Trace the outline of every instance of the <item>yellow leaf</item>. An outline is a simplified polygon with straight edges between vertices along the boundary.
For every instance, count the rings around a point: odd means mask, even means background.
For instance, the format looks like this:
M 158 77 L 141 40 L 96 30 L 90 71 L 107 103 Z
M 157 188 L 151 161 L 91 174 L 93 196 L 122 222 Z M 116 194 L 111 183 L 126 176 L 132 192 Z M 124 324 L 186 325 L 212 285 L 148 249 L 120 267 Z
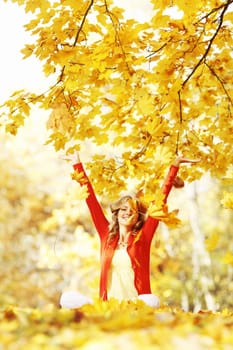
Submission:
M 139 111 L 143 114 L 149 115 L 150 114 L 154 112 L 155 108 L 154 102 L 154 98 L 148 95 L 148 94 L 141 97 L 138 103 Z
M 213 233 L 209 238 L 205 240 L 205 243 L 208 251 L 211 251 L 216 249 L 219 242 L 220 237 L 218 233 Z
M 46 142 L 45 144 L 53 143 L 56 151 L 57 150 L 64 149 L 65 145 L 66 144 L 68 140 L 66 136 L 65 136 L 60 132 L 55 132 L 57 133 L 53 133 Z
M 226 208 L 233 209 L 233 193 L 224 191 L 222 201 L 221 199 L 221 204 Z
M 126 165 L 129 171 L 130 175 L 133 175 L 134 177 L 134 166 L 132 165 L 130 160 L 126 160 Z
M 86 184 L 87 182 L 87 180 L 83 172 L 79 173 L 77 171 L 73 171 L 75 172 L 71 173 L 71 177 L 73 181 L 74 180 L 81 184 L 82 185 Z
M 147 122 L 145 126 L 145 130 L 149 132 L 151 135 L 155 136 L 160 135 L 162 134 L 164 130 L 164 126 L 160 119 L 157 117 L 155 117 L 153 118 Z
M 227 252 L 223 258 L 222 259 L 222 263 L 233 266 L 233 254 L 231 252 Z
M 61 132 L 70 132 L 75 126 L 75 124 L 72 115 L 68 109 L 66 104 L 64 102 L 60 103 L 57 103 L 53 105 L 53 109 L 50 115 L 47 123 L 47 127 Z
M 176 216 L 178 212 L 178 210 L 174 210 L 170 212 L 168 211 L 168 207 L 164 202 L 165 194 L 162 193 L 160 189 L 153 194 L 154 195 L 151 194 L 140 196 L 140 200 L 144 205 L 148 207 L 148 215 L 156 219 L 165 223 L 166 225 L 171 226 L 176 226 L 181 222 L 179 218 Z
M 158 145 L 155 150 L 153 157 L 156 162 L 160 162 L 162 164 L 170 163 L 172 156 L 171 150 L 167 147 L 162 145 Z
M 48 63 L 45 63 L 43 66 L 43 72 L 44 72 L 46 76 L 48 76 L 54 73 L 55 71 L 55 69 L 53 65 Z
M 34 1 L 29 1 L 25 3 L 25 12 L 32 12 L 32 13 L 40 9 L 41 12 L 46 12 L 47 8 L 48 10 L 50 6 L 50 2 L 47 0 L 32 0 Z
M 174 210 L 170 212 L 168 212 L 168 208 L 167 205 L 163 205 L 163 207 L 162 208 L 158 208 L 157 205 L 156 205 L 152 203 L 149 207 L 148 211 L 148 215 L 164 223 L 169 226 L 174 227 L 181 223 L 180 219 L 176 216 L 178 212 L 178 210 Z
M 30 57 L 33 53 L 35 46 L 34 44 L 27 44 L 22 50 L 21 48 L 21 52 L 23 55 L 23 59 Z
M 13 135 L 16 135 L 18 130 L 18 126 L 14 123 L 11 123 L 7 124 L 5 128 L 6 132 L 8 132 Z

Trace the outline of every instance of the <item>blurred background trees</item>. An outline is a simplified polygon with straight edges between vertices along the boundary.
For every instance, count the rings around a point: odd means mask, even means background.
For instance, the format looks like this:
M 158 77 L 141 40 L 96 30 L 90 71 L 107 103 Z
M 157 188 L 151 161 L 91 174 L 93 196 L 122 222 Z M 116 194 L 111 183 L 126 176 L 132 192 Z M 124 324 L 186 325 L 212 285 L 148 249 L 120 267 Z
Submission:
M 0 297 L 1 303 L 11 303 L 23 306 L 43 306 L 50 302 L 57 305 L 60 292 L 66 288 L 77 289 L 91 296 L 97 296 L 98 286 L 99 242 L 91 221 L 84 200 L 78 199 L 79 186 L 71 177 L 72 167 L 63 160 L 48 146 L 43 145 L 42 141 L 47 132 L 44 126 L 44 120 L 35 115 L 15 137 L 1 133 L 1 173 L 0 222 L 1 278 Z M 220 309 L 232 307 L 231 293 L 233 289 L 232 276 L 233 271 L 232 244 L 232 210 L 224 208 L 221 204 L 223 190 L 232 190 L 231 185 L 225 185 L 207 175 L 200 180 L 187 185 L 182 189 L 173 189 L 169 199 L 169 208 L 174 209 L 179 208 L 179 217 L 182 221 L 181 226 L 169 229 L 165 224 L 161 224 L 152 245 L 151 271 L 153 292 L 160 296 L 163 303 L 182 307 L 186 310 L 197 310 L 201 308 Z M 109 216 L 107 202 L 103 195 L 101 200 Z

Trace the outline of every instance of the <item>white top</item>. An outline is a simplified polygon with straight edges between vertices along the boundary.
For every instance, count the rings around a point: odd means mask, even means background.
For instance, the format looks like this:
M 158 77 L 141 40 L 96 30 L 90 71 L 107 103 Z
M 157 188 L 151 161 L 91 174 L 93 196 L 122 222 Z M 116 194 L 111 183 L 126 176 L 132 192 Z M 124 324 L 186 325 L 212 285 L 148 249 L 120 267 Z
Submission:
M 120 249 L 116 249 L 113 256 L 111 268 L 109 273 L 108 288 L 108 298 L 115 298 L 119 300 L 119 301 L 132 299 L 138 296 L 138 294 L 134 284 L 134 272 L 131 265 L 131 261 L 126 248 L 122 248 Z

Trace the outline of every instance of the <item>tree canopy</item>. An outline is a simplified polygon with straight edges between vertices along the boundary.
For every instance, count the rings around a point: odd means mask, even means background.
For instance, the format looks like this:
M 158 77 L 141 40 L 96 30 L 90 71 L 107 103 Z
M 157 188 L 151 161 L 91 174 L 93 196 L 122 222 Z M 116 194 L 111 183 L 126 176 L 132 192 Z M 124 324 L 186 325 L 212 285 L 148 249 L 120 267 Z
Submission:
M 233 133 L 232 114 L 232 75 L 233 71 L 232 54 L 233 38 L 232 34 L 233 24 L 232 0 L 199 0 L 191 3 L 182 0 L 148 0 L 151 10 L 151 17 L 145 22 L 136 20 L 113 0 L 63 0 L 59 1 L 41 0 L 11 0 L 24 8 L 31 18 L 24 28 L 32 35 L 33 40 L 22 48 L 23 57 L 35 56 L 42 62 L 44 74 L 52 79 L 53 83 L 49 85 L 47 90 L 37 94 L 31 91 L 17 90 L 2 106 L 1 124 L 8 132 L 15 134 L 28 116 L 33 105 L 51 112 L 47 125 L 51 132 L 48 141 L 58 150 L 68 147 L 68 153 L 78 149 L 86 142 L 94 147 L 92 162 L 86 166 L 90 169 L 90 175 L 96 183 L 96 190 L 113 196 L 126 187 L 126 180 L 135 178 L 138 187 L 146 187 L 149 193 L 154 191 L 172 158 L 178 153 L 202 159 L 200 164 L 188 170 L 182 170 L 182 175 L 187 182 L 198 178 L 208 170 L 216 178 L 231 178 L 233 157 L 232 144 Z M 99 146 L 106 145 L 113 151 L 106 156 L 98 153 Z

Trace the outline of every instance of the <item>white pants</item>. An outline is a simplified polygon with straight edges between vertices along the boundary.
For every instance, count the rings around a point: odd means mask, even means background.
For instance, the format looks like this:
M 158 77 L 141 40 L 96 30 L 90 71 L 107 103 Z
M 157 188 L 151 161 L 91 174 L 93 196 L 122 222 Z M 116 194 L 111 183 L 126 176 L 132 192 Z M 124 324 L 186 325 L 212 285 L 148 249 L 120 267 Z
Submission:
M 62 308 L 73 309 L 79 308 L 86 304 L 92 304 L 93 300 L 80 293 L 76 291 L 66 291 L 62 293 L 60 300 L 60 304 Z M 160 301 L 158 297 L 156 295 L 152 294 L 142 294 L 138 296 L 138 299 L 143 301 L 143 302 L 149 306 L 154 307 L 159 307 L 160 305 Z

